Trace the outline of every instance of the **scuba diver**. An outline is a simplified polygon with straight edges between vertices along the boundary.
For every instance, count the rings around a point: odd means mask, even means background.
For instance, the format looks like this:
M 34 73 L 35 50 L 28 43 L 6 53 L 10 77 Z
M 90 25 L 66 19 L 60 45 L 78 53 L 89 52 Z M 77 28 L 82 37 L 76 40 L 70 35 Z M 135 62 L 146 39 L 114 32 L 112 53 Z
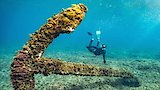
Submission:
M 88 35 L 92 36 L 91 37 L 91 39 L 89 45 L 88 44 L 87 49 L 95 55 L 97 56 L 98 55 L 103 55 L 103 62 L 106 63 L 105 57 L 106 51 L 106 45 L 104 44 L 103 43 L 101 47 L 99 47 L 100 39 L 100 37 L 101 31 L 98 30 L 97 32 L 96 30 L 97 40 L 98 41 L 96 46 L 92 46 L 92 41 L 93 43 L 94 39 L 92 35 L 92 33 L 88 32 Z

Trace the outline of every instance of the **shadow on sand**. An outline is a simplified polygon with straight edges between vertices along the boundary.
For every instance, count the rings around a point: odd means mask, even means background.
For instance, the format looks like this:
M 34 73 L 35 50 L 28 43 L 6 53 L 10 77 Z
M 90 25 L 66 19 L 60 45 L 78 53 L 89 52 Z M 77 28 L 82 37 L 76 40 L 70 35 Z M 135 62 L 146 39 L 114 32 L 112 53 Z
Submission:
M 93 90 L 92 89 L 103 86 L 104 85 L 109 85 L 113 87 L 121 90 L 122 89 L 125 87 L 139 87 L 141 85 L 140 82 L 139 82 L 136 80 L 125 78 L 118 78 L 114 79 L 108 79 L 101 81 L 96 82 L 88 84 L 75 85 L 69 86 L 72 87 L 68 90 L 78 90 L 89 89 Z M 98 88 L 101 89 L 103 88 Z

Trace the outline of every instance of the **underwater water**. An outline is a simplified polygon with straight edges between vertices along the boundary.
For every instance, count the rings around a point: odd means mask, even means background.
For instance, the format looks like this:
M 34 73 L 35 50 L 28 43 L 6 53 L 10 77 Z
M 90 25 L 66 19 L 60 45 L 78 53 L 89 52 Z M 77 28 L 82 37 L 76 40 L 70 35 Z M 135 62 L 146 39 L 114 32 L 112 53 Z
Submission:
M 10 81 L 10 66 L 17 51 L 22 49 L 23 46 L 29 38 L 29 34 L 33 33 L 40 28 L 43 24 L 47 22 L 47 19 L 53 15 L 53 14 L 57 14 L 62 11 L 62 8 L 66 8 L 71 7 L 71 4 L 75 4 L 82 3 L 88 7 L 88 11 L 84 19 L 72 34 L 65 34 L 61 35 L 54 40 L 49 46 L 46 50 L 43 56 L 45 57 L 58 58 L 67 61 L 73 62 L 82 63 L 103 67 L 111 67 L 116 69 L 123 68 L 128 70 L 135 74 L 139 78 L 141 82 L 141 86 L 137 87 L 132 87 L 121 84 L 116 78 L 89 76 L 80 76 L 68 75 L 70 76 L 56 75 L 44 76 L 39 74 L 35 76 L 36 80 L 36 89 L 39 90 L 160 90 L 160 24 L 160 0 L 60 0 L 5 0 L 0 0 L 0 90 L 13 90 Z M 103 64 L 103 60 L 102 56 L 95 57 L 92 53 L 87 50 L 86 46 L 88 45 L 91 38 L 86 32 L 91 32 L 93 35 L 95 40 L 93 44 L 97 43 L 96 34 L 97 29 L 101 31 L 100 44 L 107 44 L 106 53 L 106 64 Z

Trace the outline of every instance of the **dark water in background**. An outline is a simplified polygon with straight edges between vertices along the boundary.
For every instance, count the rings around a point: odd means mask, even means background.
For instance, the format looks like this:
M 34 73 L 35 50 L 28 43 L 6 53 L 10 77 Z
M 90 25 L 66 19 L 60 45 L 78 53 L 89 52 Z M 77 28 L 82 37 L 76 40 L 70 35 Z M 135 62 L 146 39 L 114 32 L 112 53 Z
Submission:
M 115 50 L 128 50 L 136 52 L 141 51 L 145 52 L 149 54 L 156 52 L 156 56 L 160 55 L 160 15 L 160 0 L 44 0 L 0 0 L 0 46 L 2 51 L 13 49 L 13 51 L 21 48 L 26 42 L 29 38 L 29 35 L 39 29 L 41 25 L 42 25 L 48 20 L 46 19 L 50 17 L 54 14 L 56 14 L 62 10 L 62 8 L 66 8 L 70 7 L 73 3 L 77 4 L 79 3 L 83 3 L 87 6 L 89 10 L 85 18 L 82 22 L 77 28 L 75 32 L 69 35 L 62 35 L 55 40 L 48 48 L 58 48 L 61 50 L 68 48 L 78 50 L 86 50 L 86 46 L 91 38 L 87 34 L 88 30 L 89 31 L 95 34 L 95 32 L 99 27 L 102 33 L 101 38 L 101 43 L 106 43 L 108 46 L 108 52 Z

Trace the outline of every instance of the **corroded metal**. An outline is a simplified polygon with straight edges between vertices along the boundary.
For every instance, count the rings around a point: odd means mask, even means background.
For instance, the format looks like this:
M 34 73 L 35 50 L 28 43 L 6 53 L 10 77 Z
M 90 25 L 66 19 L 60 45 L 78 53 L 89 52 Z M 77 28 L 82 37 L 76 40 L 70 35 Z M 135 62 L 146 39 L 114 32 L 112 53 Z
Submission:
M 11 81 L 12 85 L 15 90 L 34 90 L 35 88 L 35 83 L 34 74 L 38 74 L 38 73 L 46 75 L 55 74 L 67 75 L 68 74 L 79 75 L 102 76 L 121 77 L 125 77 L 136 78 L 130 73 L 125 71 L 121 71 L 115 70 L 108 68 L 100 68 L 88 65 L 61 61 L 62 60 L 52 59 L 42 58 L 42 53 L 43 55 L 44 51 L 48 46 L 55 38 L 61 34 L 65 33 L 69 33 L 73 32 L 83 19 L 85 15 L 85 12 L 87 12 L 87 8 L 86 6 L 82 4 L 78 4 L 78 5 L 73 4 L 71 8 L 64 9 L 58 14 L 48 19 L 48 22 L 45 24 L 38 30 L 34 33 L 30 35 L 30 39 L 24 46 L 22 50 L 18 51 L 18 52 L 14 58 L 13 62 L 11 65 L 11 75 L 10 73 Z

